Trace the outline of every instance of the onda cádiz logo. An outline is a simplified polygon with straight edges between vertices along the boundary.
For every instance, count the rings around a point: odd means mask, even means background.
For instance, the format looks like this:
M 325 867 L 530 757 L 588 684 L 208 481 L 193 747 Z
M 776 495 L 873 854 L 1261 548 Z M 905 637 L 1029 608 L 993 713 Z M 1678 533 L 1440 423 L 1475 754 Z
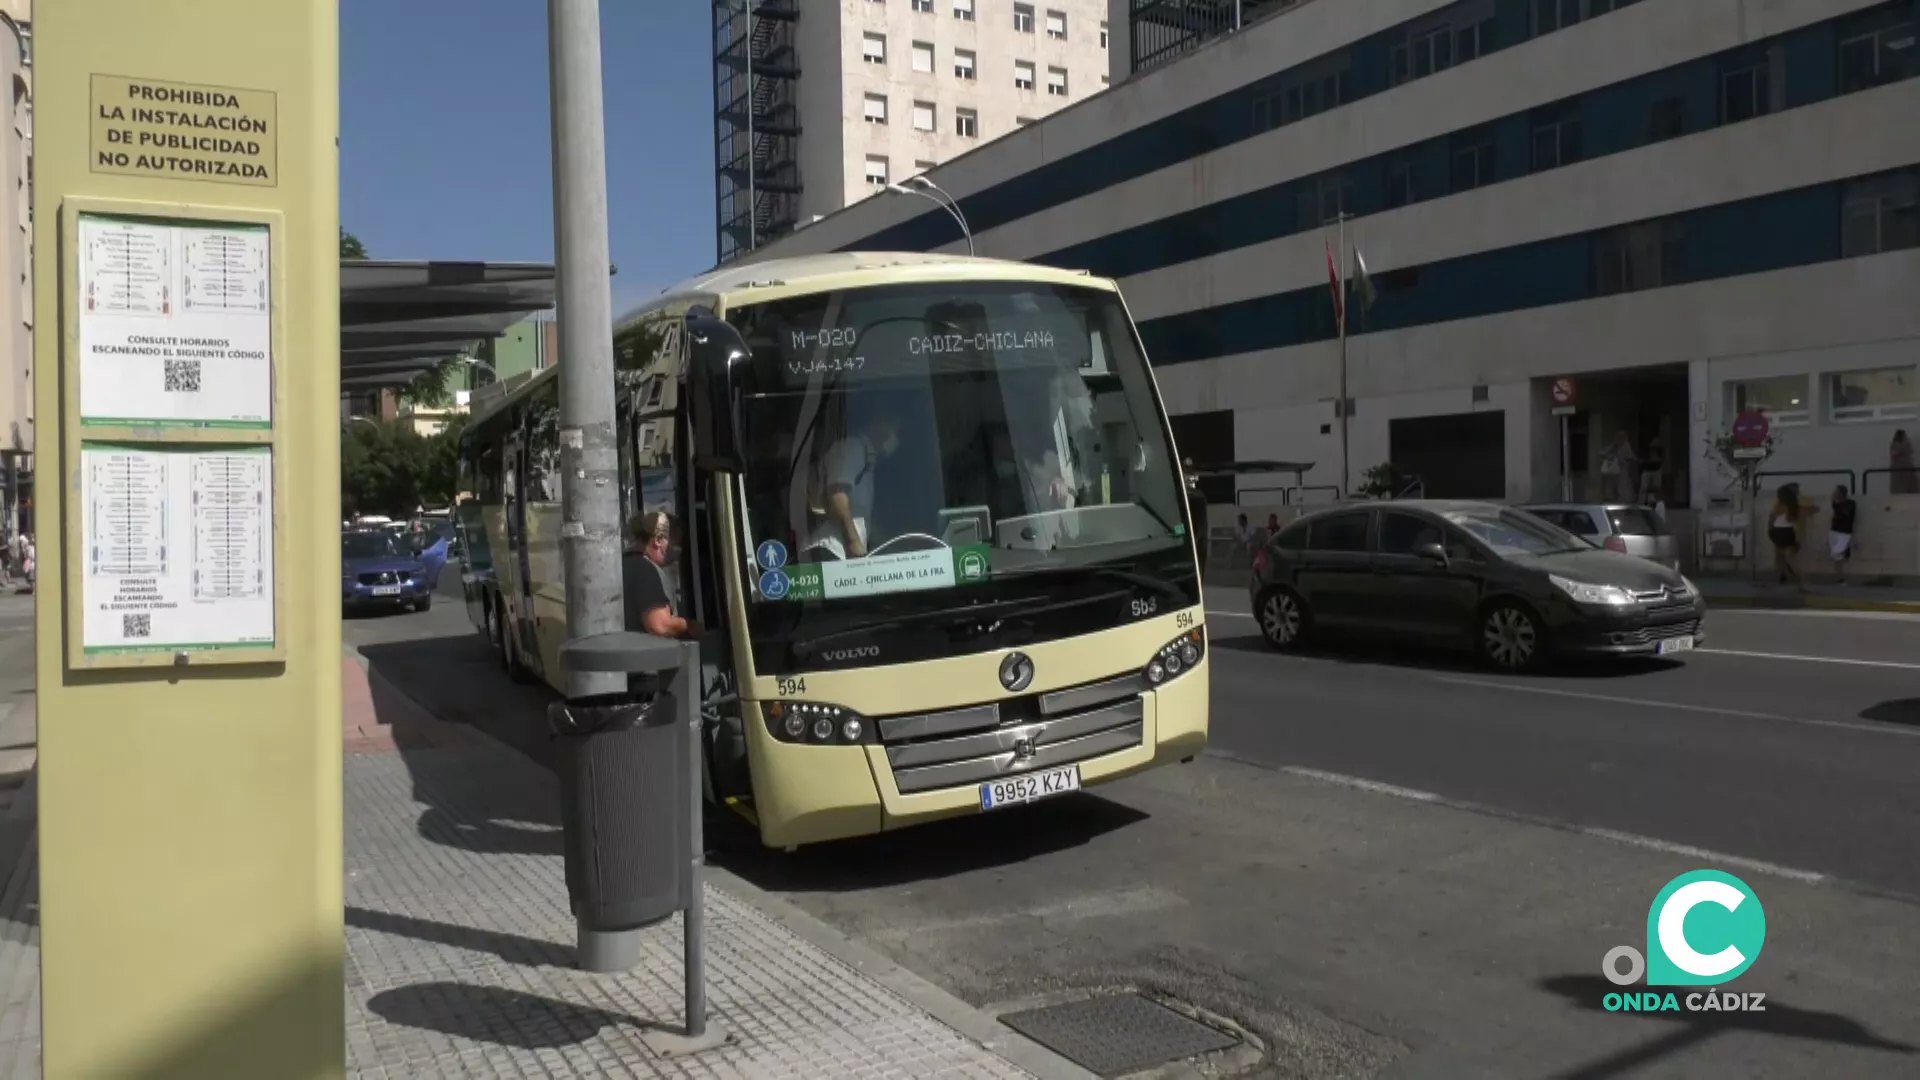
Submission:
M 1759 898 L 1744 881 L 1722 871 L 1703 869 L 1680 875 L 1666 884 L 1655 896 L 1647 918 L 1647 954 L 1624 944 L 1606 953 L 1602 972 L 1615 986 L 1632 987 L 1645 975 L 1648 987 L 1712 987 L 1727 983 L 1746 972 L 1758 957 L 1766 936 L 1766 918 Z M 1682 996 L 1673 991 L 1651 989 L 1643 991 L 1607 992 L 1603 1008 L 1616 1012 L 1694 1011 L 1765 1011 L 1765 993 L 1696 990 Z

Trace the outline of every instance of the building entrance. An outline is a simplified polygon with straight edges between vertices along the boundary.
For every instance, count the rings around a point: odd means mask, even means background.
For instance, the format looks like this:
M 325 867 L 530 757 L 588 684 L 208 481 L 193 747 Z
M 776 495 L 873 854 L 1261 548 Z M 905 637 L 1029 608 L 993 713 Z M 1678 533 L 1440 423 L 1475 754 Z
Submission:
M 1690 427 L 1688 413 L 1688 367 L 1683 363 L 1577 375 L 1576 411 L 1567 418 L 1564 452 L 1559 417 L 1539 437 L 1553 441 L 1552 459 L 1560 461 L 1558 478 L 1565 477 L 1568 494 L 1574 501 L 1649 504 L 1657 500 L 1669 506 L 1686 506 L 1689 498 Z M 1541 382 L 1551 387 L 1553 378 Z

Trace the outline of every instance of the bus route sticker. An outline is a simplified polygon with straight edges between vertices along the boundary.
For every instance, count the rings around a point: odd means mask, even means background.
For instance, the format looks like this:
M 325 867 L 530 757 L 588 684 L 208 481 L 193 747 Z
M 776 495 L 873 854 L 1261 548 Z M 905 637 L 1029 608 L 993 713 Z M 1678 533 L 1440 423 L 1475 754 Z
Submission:
M 768 571 L 778 571 L 786 565 L 788 556 L 787 548 L 779 540 L 769 539 L 761 543 L 756 550 L 756 559 L 761 568 Z
M 771 569 L 764 572 L 759 581 L 760 591 L 764 598 L 777 601 L 786 597 L 789 591 L 790 583 L 786 574 L 777 569 Z

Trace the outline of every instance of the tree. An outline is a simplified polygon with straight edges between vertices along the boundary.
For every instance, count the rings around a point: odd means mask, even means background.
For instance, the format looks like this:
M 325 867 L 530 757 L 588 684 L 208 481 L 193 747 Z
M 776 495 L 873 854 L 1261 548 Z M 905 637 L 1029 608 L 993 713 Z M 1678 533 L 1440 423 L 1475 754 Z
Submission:
M 340 257 L 344 260 L 364 260 L 369 258 L 368 251 L 358 237 L 340 227 Z
M 429 445 L 407 420 L 378 421 L 362 418 L 350 422 L 342 434 L 341 495 L 343 508 L 350 514 L 383 514 L 395 517 L 409 517 L 422 501 L 422 482 L 428 471 Z
M 435 506 L 452 505 L 459 493 L 459 447 L 461 436 L 471 418 L 466 414 L 455 414 L 441 431 L 429 439 L 420 486 L 421 497 L 426 504 Z

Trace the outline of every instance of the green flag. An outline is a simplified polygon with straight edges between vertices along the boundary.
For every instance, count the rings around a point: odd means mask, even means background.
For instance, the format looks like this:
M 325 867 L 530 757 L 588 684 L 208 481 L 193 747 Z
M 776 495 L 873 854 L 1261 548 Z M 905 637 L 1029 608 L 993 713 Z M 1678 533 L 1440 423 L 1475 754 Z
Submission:
M 1376 292 L 1363 257 L 1356 244 L 1354 251 L 1355 265 L 1353 283 L 1363 311 L 1370 308 L 1376 297 Z

